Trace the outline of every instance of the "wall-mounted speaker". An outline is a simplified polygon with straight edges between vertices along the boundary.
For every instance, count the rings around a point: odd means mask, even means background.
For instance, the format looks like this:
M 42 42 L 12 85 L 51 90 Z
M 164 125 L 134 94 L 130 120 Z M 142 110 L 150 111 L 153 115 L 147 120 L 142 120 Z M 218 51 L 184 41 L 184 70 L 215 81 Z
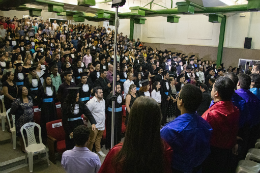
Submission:
M 244 48 L 247 49 L 251 49 L 252 42 L 252 38 L 248 37 L 245 38 Z

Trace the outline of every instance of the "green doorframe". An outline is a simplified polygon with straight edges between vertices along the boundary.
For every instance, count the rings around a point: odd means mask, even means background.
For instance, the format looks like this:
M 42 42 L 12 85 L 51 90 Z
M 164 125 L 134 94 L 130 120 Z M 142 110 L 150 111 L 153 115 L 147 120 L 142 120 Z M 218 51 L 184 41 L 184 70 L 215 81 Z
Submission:
M 226 16 L 225 14 L 221 21 L 220 31 L 219 40 L 218 50 L 217 59 L 217 66 L 218 68 L 221 64 L 222 63 L 223 49 L 225 37 L 225 33 L 226 21 Z
M 134 30 L 134 19 L 131 18 L 130 21 L 130 40 L 133 40 Z

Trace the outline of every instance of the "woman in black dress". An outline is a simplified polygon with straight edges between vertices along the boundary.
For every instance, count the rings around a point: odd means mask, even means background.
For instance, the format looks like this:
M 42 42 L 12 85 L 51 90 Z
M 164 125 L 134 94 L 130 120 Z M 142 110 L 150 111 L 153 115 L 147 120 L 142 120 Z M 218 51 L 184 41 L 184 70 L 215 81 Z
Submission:
M 129 88 L 128 95 L 127 93 L 126 100 L 126 107 L 127 111 L 126 112 L 126 116 L 125 125 L 127 125 L 128 119 L 128 117 L 130 113 L 131 108 L 134 102 L 137 97 L 136 92 L 136 85 L 132 84 L 131 84 Z
M 69 150 L 73 148 L 75 144 L 73 138 L 73 131 L 77 126 L 82 125 L 83 125 L 83 121 L 81 117 L 83 113 L 88 119 L 92 125 L 92 130 L 94 131 L 96 127 L 95 126 L 96 122 L 93 116 L 87 107 L 83 102 L 79 101 L 79 87 L 71 87 L 67 89 L 69 90 L 69 92 L 64 103 L 62 105 L 62 109 L 63 115 L 62 120 L 63 126 L 65 133 L 65 135 L 66 149 Z
M 9 110 L 7 109 L 11 108 L 11 103 L 12 105 L 13 100 L 15 100 L 17 96 L 18 89 L 16 85 L 13 80 L 14 80 L 14 73 L 10 71 L 9 71 L 3 76 L 2 80 L 3 86 L 4 102 L 6 110 Z
M 22 63 L 17 63 L 15 64 L 16 68 L 14 75 L 14 80 L 17 86 L 17 87 L 22 86 L 24 85 L 25 73 L 24 75 Z
M 36 68 L 34 65 L 34 67 L 29 68 L 30 72 L 25 80 L 25 83 L 24 83 L 27 88 L 29 92 L 29 95 L 33 98 L 33 102 L 34 106 L 37 106 L 38 105 L 37 101 L 38 103 L 37 95 L 38 97 L 38 90 L 41 86 L 41 82 L 39 77 L 38 76 L 36 72 Z
M 47 138 L 46 123 L 57 119 L 56 107 L 55 103 L 56 93 L 55 87 L 52 85 L 52 81 L 50 75 L 46 72 L 44 75 L 44 81 L 43 86 L 40 87 L 38 93 L 37 100 L 38 98 L 38 105 L 40 109 L 41 107 L 41 118 L 40 123 L 41 121 L 42 137 L 44 142 L 46 142 Z

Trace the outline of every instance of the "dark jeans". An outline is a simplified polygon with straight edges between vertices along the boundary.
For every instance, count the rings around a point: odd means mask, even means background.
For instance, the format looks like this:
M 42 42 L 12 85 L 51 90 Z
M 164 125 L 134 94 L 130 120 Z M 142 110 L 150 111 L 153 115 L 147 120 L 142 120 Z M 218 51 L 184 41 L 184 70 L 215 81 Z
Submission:
M 163 115 L 162 120 L 162 124 L 163 126 L 166 122 L 167 116 L 167 111 L 169 103 L 170 102 L 166 100 L 162 100 L 161 105 L 161 107 L 162 117 Z

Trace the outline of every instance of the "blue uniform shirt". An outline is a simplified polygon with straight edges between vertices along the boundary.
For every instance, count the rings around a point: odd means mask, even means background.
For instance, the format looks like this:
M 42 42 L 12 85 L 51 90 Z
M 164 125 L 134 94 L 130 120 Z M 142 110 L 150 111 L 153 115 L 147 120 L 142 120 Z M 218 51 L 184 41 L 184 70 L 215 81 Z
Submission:
M 183 114 L 172 121 L 162 128 L 160 132 L 163 139 L 170 145 L 173 150 L 172 164 L 171 165 L 173 168 L 181 171 L 187 173 L 191 173 L 192 169 L 202 164 L 202 163 L 207 157 L 210 153 L 210 141 L 212 130 L 211 126 L 202 118 L 196 114 L 185 113 L 187 114 Z

